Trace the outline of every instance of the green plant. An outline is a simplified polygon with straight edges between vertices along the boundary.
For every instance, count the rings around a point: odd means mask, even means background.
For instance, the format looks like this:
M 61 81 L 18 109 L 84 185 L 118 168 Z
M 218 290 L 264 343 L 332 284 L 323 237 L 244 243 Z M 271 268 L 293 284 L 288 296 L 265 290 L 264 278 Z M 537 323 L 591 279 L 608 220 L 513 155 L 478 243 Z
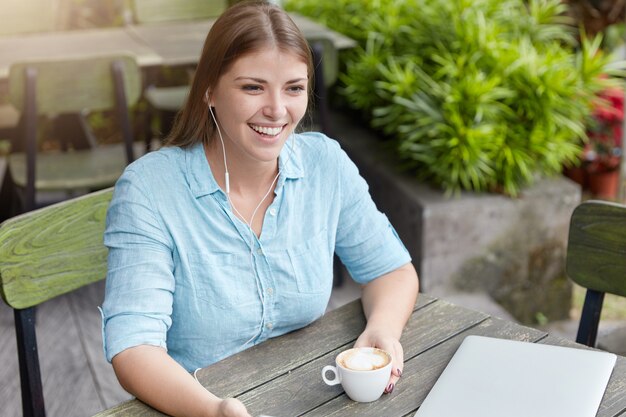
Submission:
M 344 56 L 345 70 L 340 78 L 343 84 L 342 92 L 350 106 L 361 111 L 373 126 L 396 140 L 395 150 L 404 167 L 418 177 L 452 192 L 461 190 L 500 191 L 513 196 L 537 177 L 560 173 L 563 165 L 577 161 L 585 138 L 585 123 L 591 111 L 591 103 L 597 92 L 616 82 L 614 78 L 599 76 L 617 71 L 609 68 L 610 58 L 600 50 L 601 38 L 587 39 L 584 35 L 578 45 L 574 29 L 566 24 L 566 6 L 559 0 L 377 0 L 288 0 L 285 7 L 316 18 L 332 28 L 358 40 L 360 47 Z

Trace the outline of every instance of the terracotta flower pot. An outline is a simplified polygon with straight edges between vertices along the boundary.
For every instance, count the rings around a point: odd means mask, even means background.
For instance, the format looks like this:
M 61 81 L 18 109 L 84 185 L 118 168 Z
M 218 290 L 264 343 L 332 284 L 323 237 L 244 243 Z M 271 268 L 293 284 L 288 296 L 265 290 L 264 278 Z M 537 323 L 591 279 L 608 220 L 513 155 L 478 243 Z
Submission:
M 619 181 L 619 170 L 613 170 L 609 171 L 588 172 L 588 179 L 589 189 L 595 197 L 603 199 L 609 199 L 613 200 L 617 198 L 618 185 Z
M 570 179 L 575 182 L 579 184 L 583 189 L 587 189 L 588 185 L 588 178 L 587 171 L 582 167 L 567 167 L 563 169 L 563 174 Z

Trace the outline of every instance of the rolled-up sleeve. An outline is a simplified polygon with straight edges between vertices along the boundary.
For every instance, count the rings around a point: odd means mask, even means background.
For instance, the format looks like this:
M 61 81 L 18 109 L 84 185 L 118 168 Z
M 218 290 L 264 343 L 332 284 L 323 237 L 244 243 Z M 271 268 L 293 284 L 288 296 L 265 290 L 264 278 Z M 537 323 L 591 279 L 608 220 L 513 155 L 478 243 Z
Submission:
M 174 287 L 172 244 L 158 215 L 152 205 L 148 194 L 143 190 L 141 178 L 128 168 L 116 185 L 113 197 L 107 213 L 104 241 L 109 250 L 105 297 L 102 309 L 102 321 L 103 345 L 106 358 L 110 362 L 115 355 L 128 348 L 140 345 L 152 345 L 166 348 L 166 334 L 171 325 L 172 304 Z
M 337 233 L 335 251 L 355 281 L 363 284 L 392 271 L 410 262 L 410 255 L 403 244 L 386 216 L 378 210 L 369 193 L 368 185 L 360 175 L 357 168 L 354 164 L 342 150 L 338 150 L 339 184 L 341 204 Z

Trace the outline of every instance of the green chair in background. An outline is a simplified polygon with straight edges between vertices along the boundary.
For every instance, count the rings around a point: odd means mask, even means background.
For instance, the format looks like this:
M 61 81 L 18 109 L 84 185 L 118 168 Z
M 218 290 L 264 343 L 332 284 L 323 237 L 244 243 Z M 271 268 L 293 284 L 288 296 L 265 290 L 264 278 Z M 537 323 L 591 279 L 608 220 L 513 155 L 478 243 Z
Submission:
M 23 417 L 45 417 L 45 410 L 34 320 L 35 307 L 46 301 L 105 278 L 107 250 L 103 243 L 106 211 L 112 195 L 112 189 L 107 189 L 14 217 L 0 224 L 0 295 L 5 303 L 14 309 L 14 315 L 21 386 Z
M 129 108 L 137 102 L 142 90 L 142 80 L 140 71 L 134 57 L 126 55 L 108 55 L 75 59 L 16 63 L 11 66 L 9 77 L 9 100 L 22 114 L 23 120 L 18 140 L 14 140 L 8 160 L 8 173 L 22 196 L 22 211 L 29 211 L 41 204 L 36 201 L 36 193 L 44 191 L 82 192 L 100 189 L 113 185 L 127 164 L 144 151 L 143 143 L 134 144 Z M 38 142 L 43 133 L 37 126 L 42 119 L 67 114 L 84 115 L 86 111 L 99 111 L 116 110 L 116 116 L 123 143 L 98 144 L 84 118 L 79 116 L 85 135 L 69 135 L 58 139 L 64 151 L 39 151 Z M 76 143 L 75 138 L 83 136 L 86 143 Z
M 605 293 L 613 294 L 626 297 L 626 205 L 603 201 L 587 201 L 579 205 L 574 211 L 571 218 L 567 251 L 566 270 L 567 275 L 576 283 L 587 289 L 576 341 L 591 347 L 595 347 L 602 307 Z

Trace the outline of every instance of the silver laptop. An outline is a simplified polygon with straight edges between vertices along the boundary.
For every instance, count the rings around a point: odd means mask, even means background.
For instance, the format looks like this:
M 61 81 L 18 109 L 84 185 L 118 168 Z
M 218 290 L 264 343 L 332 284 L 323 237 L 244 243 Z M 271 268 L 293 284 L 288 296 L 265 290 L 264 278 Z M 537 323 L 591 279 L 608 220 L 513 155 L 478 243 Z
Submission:
M 414 417 L 553 417 L 557 416 L 580 417 L 594 417 L 597 411 L 616 361 L 616 355 L 605 352 L 499 339 L 479 336 L 467 336 L 416 413 Z

